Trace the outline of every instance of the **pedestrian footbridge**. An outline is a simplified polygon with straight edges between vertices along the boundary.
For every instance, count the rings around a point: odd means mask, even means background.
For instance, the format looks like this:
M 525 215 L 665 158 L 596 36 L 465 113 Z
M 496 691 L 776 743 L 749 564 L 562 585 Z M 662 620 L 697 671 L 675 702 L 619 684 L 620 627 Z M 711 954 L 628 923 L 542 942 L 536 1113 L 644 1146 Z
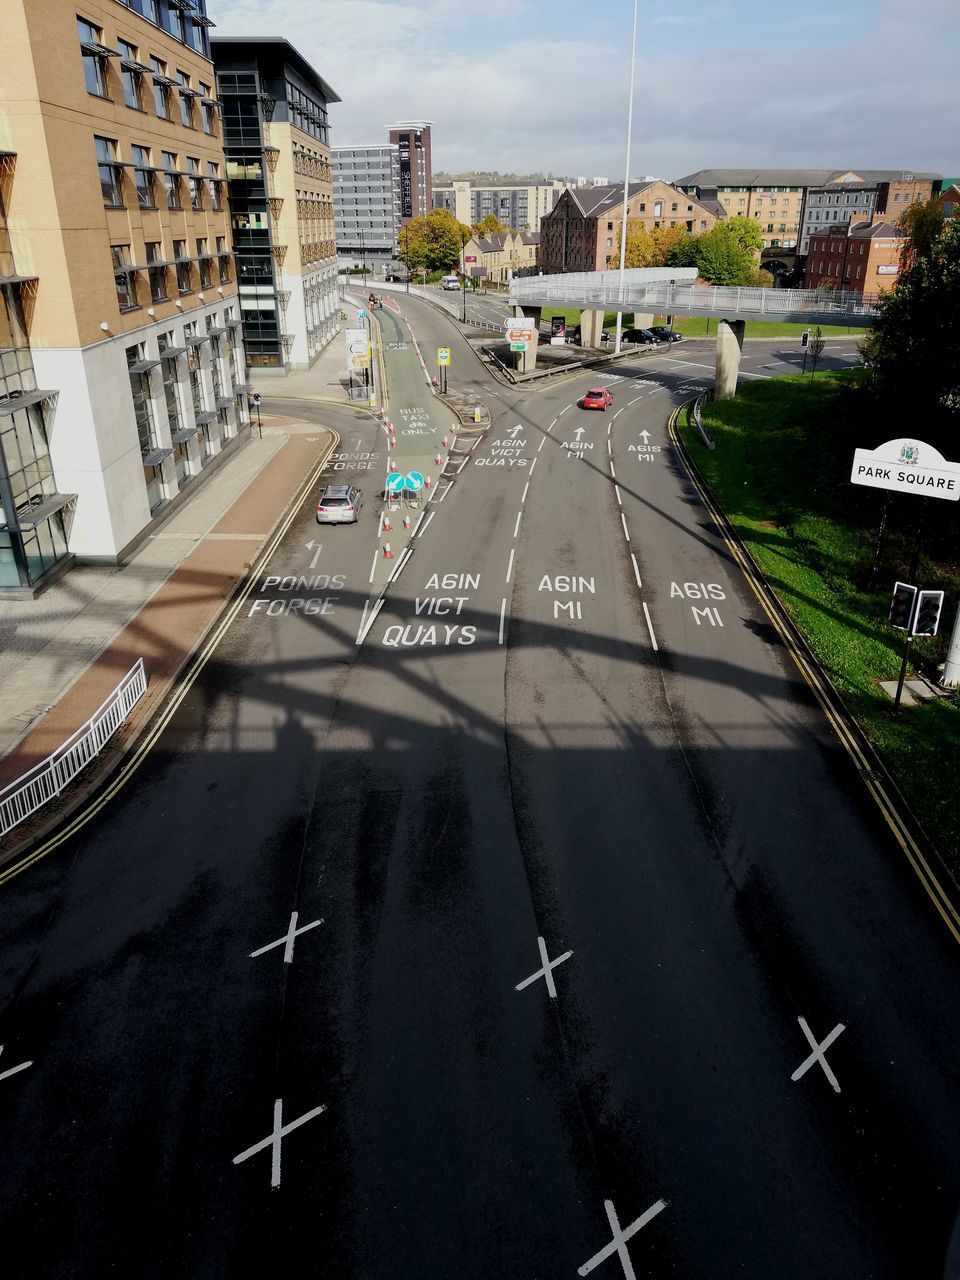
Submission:
M 635 327 L 647 327 L 658 314 L 717 318 L 716 397 L 723 400 L 735 394 L 743 338 L 747 321 L 804 323 L 813 326 L 872 327 L 877 313 L 877 298 L 854 292 L 715 286 L 696 283 L 696 268 L 664 268 L 626 269 L 622 284 L 618 270 L 523 277 L 512 281 L 509 300 L 518 313 L 538 319 L 543 307 L 580 309 L 582 345 L 599 347 L 604 312 L 632 313 Z M 525 371 L 533 368 L 537 354 L 533 348 L 525 354 Z

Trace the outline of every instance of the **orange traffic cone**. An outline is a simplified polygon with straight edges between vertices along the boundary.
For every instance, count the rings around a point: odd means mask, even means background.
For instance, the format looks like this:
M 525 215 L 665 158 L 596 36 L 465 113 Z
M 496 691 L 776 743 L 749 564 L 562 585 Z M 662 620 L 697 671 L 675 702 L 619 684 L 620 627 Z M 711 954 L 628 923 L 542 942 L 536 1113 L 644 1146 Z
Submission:
M 390 542 L 385 542 L 383 545 L 383 554 L 385 559 L 393 558 L 393 553 L 390 546 Z

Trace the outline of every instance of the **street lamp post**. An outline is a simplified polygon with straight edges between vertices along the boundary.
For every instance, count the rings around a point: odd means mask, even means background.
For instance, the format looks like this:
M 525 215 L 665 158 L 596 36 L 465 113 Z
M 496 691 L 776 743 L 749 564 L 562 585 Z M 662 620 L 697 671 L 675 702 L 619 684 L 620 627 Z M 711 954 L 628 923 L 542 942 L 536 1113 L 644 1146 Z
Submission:
M 461 231 L 461 278 L 462 300 L 462 323 L 466 325 L 466 283 L 465 260 L 465 246 L 466 242 Z
M 623 206 L 623 214 L 621 222 L 621 237 L 619 271 L 619 296 L 621 309 L 617 311 L 615 346 L 615 353 L 620 353 L 623 322 L 622 308 L 625 283 L 625 263 L 628 226 L 629 181 L 632 137 L 632 122 L 635 75 L 636 41 L 638 14 L 638 0 L 634 0 L 629 85 Z
M 360 225 L 359 231 L 361 247 L 362 269 L 362 278 L 364 286 L 366 286 L 366 274 L 365 251 L 365 245 L 363 228 Z

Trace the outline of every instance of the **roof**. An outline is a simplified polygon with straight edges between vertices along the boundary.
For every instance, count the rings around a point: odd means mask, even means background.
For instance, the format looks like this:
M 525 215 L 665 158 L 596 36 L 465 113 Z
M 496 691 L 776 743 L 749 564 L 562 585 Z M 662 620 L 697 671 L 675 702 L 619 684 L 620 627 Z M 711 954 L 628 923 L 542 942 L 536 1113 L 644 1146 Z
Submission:
M 832 175 L 839 175 L 848 171 L 833 169 L 776 169 L 739 168 L 719 169 L 703 169 L 674 180 L 676 186 L 714 187 L 721 186 L 804 186 L 821 185 L 829 181 Z
M 538 245 L 540 242 L 540 232 L 535 232 L 522 231 L 518 233 L 523 244 L 529 245 L 531 244 Z
M 507 238 L 508 233 L 496 233 L 489 236 L 478 237 L 476 241 L 482 253 L 497 253 L 502 252 Z
M 584 217 L 590 217 L 623 203 L 624 184 L 579 188 L 567 188 L 567 192 L 577 205 Z M 654 184 L 656 180 L 640 182 L 630 182 L 629 187 L 629 196 L 632 197 Z
M 852 226 L 849 232 L 850 237 L 859 239 L 870 238 L 901 238 L 901 232 L 890 222 L 882 221 L 875 223 L 859 223 Z
M 850 173 L 867 182 L 911 182 L 915 181 L 924 182 L 938 180 L 943 176 L 937 172 L 904 169 L 898 170 L 852 168 L 836 172 L 836 177 L 840 179 L 845 173 Z
M 701 198 L 696 201 L 710 213 L 718 219 L 727 217 L 728 213 L 726 207 L 718 200 L 710 198 Z
M 210 42 L 212 55 L 215 66 L 217 62 L 217 51 L 241 53 L 246 48 L 252 61 L 256 60 L 258 53 L 262 52 L 288 62 L 305 80 L 321 94 L 327 104 L 340 102 L 341 98 L 298 50 L 283 37 L 272 36 L 246 37 L 234 37 L 214 36 Z

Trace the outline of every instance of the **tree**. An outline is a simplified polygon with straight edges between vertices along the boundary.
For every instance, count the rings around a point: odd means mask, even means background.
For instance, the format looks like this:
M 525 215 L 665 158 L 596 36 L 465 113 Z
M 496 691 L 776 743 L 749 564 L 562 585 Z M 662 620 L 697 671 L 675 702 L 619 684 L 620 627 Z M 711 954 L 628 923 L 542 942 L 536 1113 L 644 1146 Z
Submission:
M 944 210 L 936 201 L 915 201 L 902 212 L 896 223 L 898 229 L 905 238 L 901 250 L 901 270 L 908 270 L 916 257 L 929 257 L 933 251 L 942 231 L 944 223 Z
M 482 220 L 473 226 L 473 232 L 479 236 L 487 236 L 503 232 L 507 229 L 493 213 L 488 213 Z
M 689 238 L 684 228 L 680 227 L 669 228 L 657 227 L 650 229 L 641 220 L 628 220 L 627 229 L 627 246 L 624 265 L 631 268 L 667 265 L 670 252 L 681 241 Z M 620 236 L 618 232 L 616 255 L 611 258 L 611 266 L 619 265 Z
M 450 211 L 442 208 L 435 208 L 424 217 L 413 218 L 401 234 L 401 243 L 404 248 L 404 260 L 408 270 L 448 271 L 459 265 L 462 247 L 472 236 L 472 228 L 458 222 Z
M 874 331 L 860 344 L 866 371 L 866 387 L 874 402 L 874 413 L 889 423 L 890 436 L 902 435 L 902 423 L 922 424 L 922 437 L 953 459 L 960 454 L 960 267 L 960 218 L 945 222 L 925 253 L 915 253 L 909 267 L 901 272 L 893 289 L 880 295 Z
M 763 245 L 762 233 L 757 222 L 738 215 L 732 219 L 723 219 L 718 221 L 712 230 L 723 236 L 729 237 L 742 252 L 752 254 L 758 254 L 762 251 Z
M 696 266 L 701 277 L 712 284 L 732 286 L 773 283 L 768 273 L 762 273 L 763 279 L 758 276 L 757 256 L 762 247 L 762 234 L 754 221 L 740 217 L 720 220 L 710 230 L 695 236 L 684 236 L 668 249 L 666 257 L 667 264 L 675 266 Z
M 817 326 L 814 330 L 809 342 L 809 352 L 812 363 L 811 368 L 811 378 L 815 375 L 816 368 L 825 348 L 825 339 L 823 338 L 821 326 Z

